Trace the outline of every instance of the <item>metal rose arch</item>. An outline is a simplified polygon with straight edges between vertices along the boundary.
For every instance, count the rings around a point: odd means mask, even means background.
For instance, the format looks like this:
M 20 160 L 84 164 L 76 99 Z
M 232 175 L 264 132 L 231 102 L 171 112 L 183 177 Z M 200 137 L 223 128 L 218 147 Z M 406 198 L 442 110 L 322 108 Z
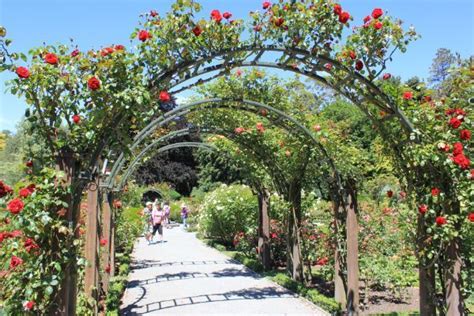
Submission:
M 142 156 L 158 144 L 195 131 L 192 127 L 171 132 L 154 143 L 150 136 L 155 129 L 168 123 L 178 116 L 215 108 L 256 113 L 262 107 L 271 113 L 266 119 L 279 128 L 298 130 L 291 135 L 306 140 L 318 156 L 317 166 L 337 188 L 333 201 L 335 212 L 347 214 L 348 249 L 357 249 L 357 239 L 352 232 L 357 232 L 356 191 L 350 179 L 341 179 L 333 163 L 332 154 L 301 124 L 286 113 L 275 108 L 274 104 L 263 104 L 242 98 L 230 100 L 217 98 L 199 101 L 173 109 L 178 95 L 199 85 L 229 74 L 231 69 L 239 67 L 257 67 L 289 71 L 313 80 L 346 98 L 363 111 L 377 130 L 399 169 L 399 177 L 407 182 L 413 198 L 428 203 L 429 190 L 435 185 L 446 188 L 452 198 L 443 212 L 454 218 L 458 227 L 466 211 L 460 207 L 459 199 L 469 207 L 474 204 L 464 192 L 457 190 L 459 183 L 467 184 L 466 171 L 445 163 L 448 159 L 436 150 L 435 140 L 455 134 L 447 128 L 462 121 L 441 125 L 443 133 L 424 122 L 428 112 L 435 119 L 443 116 L 435 112 L 437 107 L 421 107 L 413 98 L 413 90 L 389 82 L 391 75 L 385 72 L 396 51 L 404 52 L 408 44 L 418 36 L 413 29 L 403 30 L 401 21 L 392 18 L 381 10 L 359 23 L 351 18 L 341 5 L 331 0 L 280 1 L 250 13 L 248 19 L 228 20 L 218 15 L 196 19 L 201 6 L 194 0 L 178 0 L 167 15 L 147 14 L 132 35 L 140 44 L 132 48 L 116 45 L 82 53 L 76 46 L 62 45 L 41 47 L 30 50 L 30 56 L 8 52 L 4 29 L 0 34 L 1 70 L 14 72 L 17 76 L 8 86 L 12 94 L 25 99 L 28 105 L 25 115 L 35 133 L 46 143 L 44 154 L 32 168 L 28 180 L 55 184 L 48 199 L 64 206 L 53 218 L 55 227 L 38 233 L 51 249 L 61 249 L 50 256 L 37 256 L 24 266 L 39 271 L 49 271 L 45 278 L 56 276 L 53 283 L 32 288 L 29 284 L 4 301 L 17 313 L 22 313 L 21 300 L 25 300 L 28 293 L 51 293 L 38 296 L 38 304 L 46 314 L 75 315 L 76 309 L 80 227 L 80 205 L 83 193 L 87 192 L 87 229 L 85 255 L 89 262 L 85 267 L 85 289 L 87 297 L 98 300 L 100 291 L 108 292 L 110 278 L 114 273 L 114 223 L 115 209 L 122 207 L 115 199 L 124 185 L 115 186 L 115 178 L 131 160 L 130 170 L 125 173 L 124 182 Z M 420 315 L 435 315 L 437 309 L 436 280 L 434 267 L 440 257 L 446 257 L 443 311 L 450 315 L 463 314 L 463 308 L 460 239 L 454 233 L 434 257 L 426 254 L 432 250 L 424 241 L 434 239 L 425 218 L 419 215 L 417 233 L 420 285 Z M 357 251 L 347 255 L 347 289 L 339 282 L 345 277 L 340 264 L 336 269 L 336 297 L 339 302 L 347 302 L 348 313 L 358 313 L 358 286 Z M 230 135 L 231 131 L 204 124 L 199 129 L 203 132 Z M 99 261 L 108 265 L 110 272 L 101 276 L 103 288 L 99 289 Z M 464 117 L 462 98 L 456 98 L 450 105 Z M 20 271 L 12 271 L 4 283 L 15 288 L 14 279 Z M 31 212 L 36 205 L 31 201 L 24 205 L 25 213 Z M 103 249 L 98 247 L 99 235 L 108 241 Z M 185 144 L 169 144 L 159 150 L 167 150 Z M 263 191 L 259 196 L 264 206 L 268 202 Z M 113 161 L 114 165 L 109 177 L 106 170 Z M 28 67 L 20 66 L 20 58 L 29 63 Z M 247 145 L 234 136 L 235 142 L 242 146 Z M 264 161 L 256 151 L 255 158 Z M 97 303 L 92 307 L 97 314 Z M 289 195 L 302 194 L 290 191 Z

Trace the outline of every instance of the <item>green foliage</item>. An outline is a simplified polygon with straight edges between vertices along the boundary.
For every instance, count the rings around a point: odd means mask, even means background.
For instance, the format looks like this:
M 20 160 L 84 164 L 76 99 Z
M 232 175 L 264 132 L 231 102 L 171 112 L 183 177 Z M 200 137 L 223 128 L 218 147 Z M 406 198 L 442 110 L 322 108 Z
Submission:
M 221 185 L 219 188 L 207 194 L 202 204 L 199 209 L 199 220 L 198 218 L 199 231 L 207 237 L 215 240 L 225 245 L 232 245 L 234 237 L 237 233 L 244 231 L 249 227 L 256 226 L 258 210 L 256 198 L 248 187 L 240 185 Z
M 302 284 L 293 280 L 287 275 L 283 273 L 277 273 L 271 280 L 290 290 L 301 295 L 330 313 L 338 313 L 342 310 L 340 305 L 332 298 L 327 297 L 319 293 L 317 290 L 308 288 Z

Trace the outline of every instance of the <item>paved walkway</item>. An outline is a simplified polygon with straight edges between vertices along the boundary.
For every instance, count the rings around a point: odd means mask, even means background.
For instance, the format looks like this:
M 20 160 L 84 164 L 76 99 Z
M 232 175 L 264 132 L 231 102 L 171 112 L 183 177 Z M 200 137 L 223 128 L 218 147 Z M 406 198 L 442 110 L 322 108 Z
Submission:
M 138 239 L 133 255 L 134 261 L 127 288 L 123 298 L 122 315 L 206 315 L 210 314 L 227 315 L 329 315 L 316 306 L 248 269 L 244 266 L 212 248 L 208 247 L 198 240 L 193 233 L 184 232 L 181 228 L 173 228 L 164 230 L 165 242 L 161 244 L 148 245 L 144 238 Z

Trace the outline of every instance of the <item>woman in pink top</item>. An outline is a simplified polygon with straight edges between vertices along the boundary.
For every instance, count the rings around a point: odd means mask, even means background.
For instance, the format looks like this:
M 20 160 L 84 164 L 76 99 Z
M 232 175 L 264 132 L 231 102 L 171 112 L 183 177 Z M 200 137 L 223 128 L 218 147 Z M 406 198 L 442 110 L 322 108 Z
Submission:
M 152 240 L 158 230 L 159 237 L 159 241 L 162 242 L 163 240 L 163 230 L 162 223 L 165 216 L 165 215 L 159 204 L 158 203 L 154 209 L 153 208 L 152 215 L 153 229 L 152 236 Z

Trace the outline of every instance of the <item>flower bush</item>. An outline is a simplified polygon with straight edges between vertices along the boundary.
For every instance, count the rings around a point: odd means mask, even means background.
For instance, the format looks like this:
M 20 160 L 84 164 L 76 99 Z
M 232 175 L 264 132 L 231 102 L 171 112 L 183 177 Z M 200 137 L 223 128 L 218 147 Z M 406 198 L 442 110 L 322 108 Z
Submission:
M 217 241 L 224 245 L 233 246 L 234 237 L 238 234 L 247 230 L 247 228 L 256 226 L 258 213 L 257 200 L 248 187 L 240 185 L 222 185 L 207 195 L 199 208 L 198 230 L 206 237 Z

